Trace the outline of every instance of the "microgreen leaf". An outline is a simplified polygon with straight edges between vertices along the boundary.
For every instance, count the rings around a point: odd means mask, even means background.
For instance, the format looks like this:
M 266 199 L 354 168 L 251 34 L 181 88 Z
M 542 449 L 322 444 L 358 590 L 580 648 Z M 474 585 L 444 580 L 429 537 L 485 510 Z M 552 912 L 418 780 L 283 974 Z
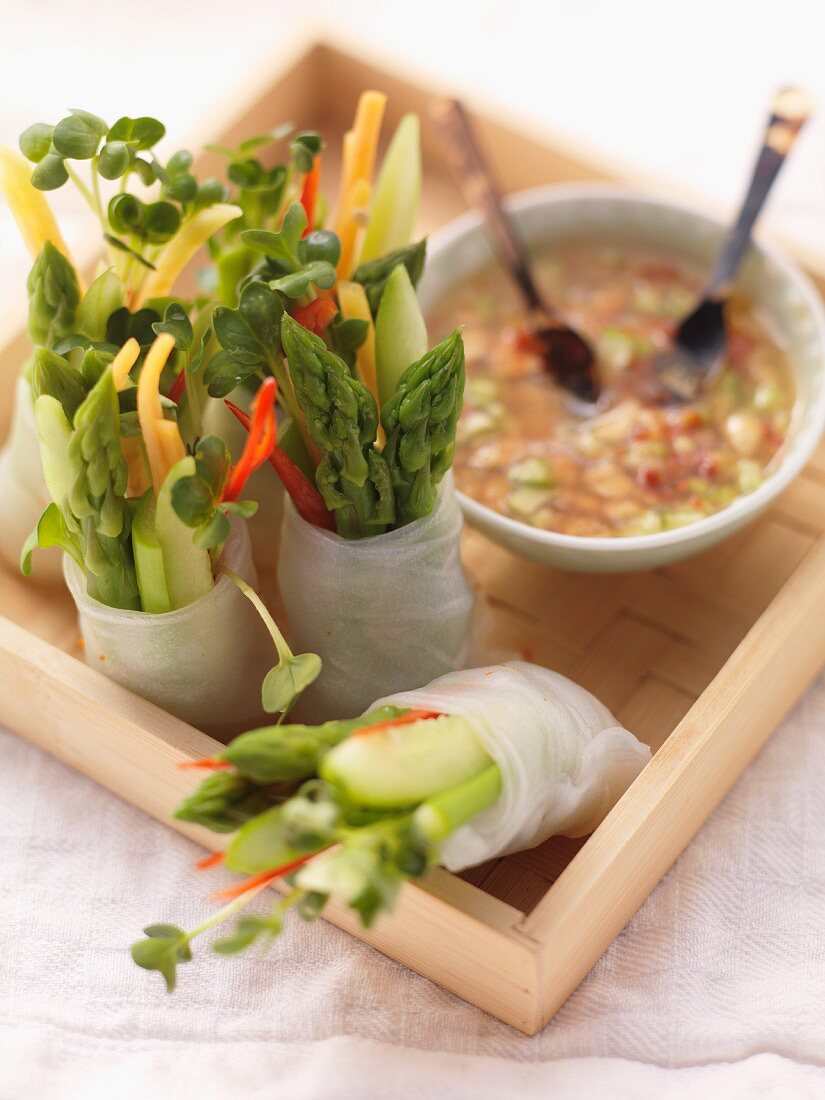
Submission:
M 31 182 L 36 189 L 43 191 L 55 190 L 62 186 L 69 178 L 63 159 L 58 153 L 48 152 L 39 162 L 32 173 Z
M 43 123 L 36 123 L 29 127 L 20 135 L 19 144 L 21 151 L 26 158 L 34 163 L 40 163 L 51 149 L 54 127 Z
M 160 316 L 157 311 L 151 308 L 145 307 L 134 313 L 130 312 L 126 306 L 110 314 L 106 328 L 106 342 L 121 347 L 129 338 L 135 338 L 141 347 L 149 346 L 155 339 L 154 325 L 161 320 Z
M 131 949 L 132 958 L 137 965 L 145 969 L 159 971 L 164 978 L 168 992 L 172 993 L 176 984 L 176 963 L 190 961 L 191 955 L 187 934 L 184 930 L 172 925 L 152 925 L 143 930 L 147 939 L 135 943 Z
M 155 334 L 167 333 L 174 336 L 176 349 L 180 351 L 187 351 L 190 347 L 194 338 L 193 328 L 185 309 L 179 302 L 171 302 L 166 310 L 163 321 L 153 323 L 152 328 Z
M 108 141 L 116 140 L 125 142 L 133 146 L 137 150 L 142 151 L 150 149 L 160 141 L 165 133 L 165 127 L 158 120 L 148 117 L 131 118 L 124 116 L 116 121 L 108 133 Z
M 215 505 L 212 489 L 203 478 L 196 474 L 177 479 L 172 488 L 172 504 L 177 515 L 188 526 L 198 528 L 212 519 Z
M 38 548 L 45 549 L 52 547 L 59 547 L 69 554 L 82 566 L 83 560 L 77 536 L 70 532 L 60 508 L 53 502 L 43 512 L 34 531 L 28 536 L 21 552 L 20 567 L 23 574 L 28 577 L 31 573 L 33 551 Z
M 360 283 L 364 286 L 373 316 L 377 314 L 383 292 L 387 282 L 395 267 L 402 263 L 406 268 L 413 286 L 417 286 L 423 272 L 426 254 L 426 238 L 418 242 L 396 250 L 374 260 L 363 263 L 356 269 L 352 276 L 353 281 Z
M 319 134 L 312 132 L 303 132 L 296 135 L 290 144 L 289 149 L 295 167 L 299 172 L 306 173 L 312 169 L 313 161 L 323 147 L 323 142 Z
M 91 159 L 97 151 L 101 138 L 106 131 L 106 124 L 85 112 L 80 112 L 68 116 L 58 122 L 54 129 L 52 140 L 55 150 L 63 157 L 80 160 Z
M 313 283 L 322 289 L 329 289 L 335 284 L 336 272 L 331 263 L 324 261 L 313 261 L 297 271 L 269 282 L 270 289 L 276 290 L 292 299 L 298 298 L 307 292 Z
M 193 543 L 203 549 L 212 549 L 224 543 L 229 537 L 231 530 L 229 519 L 220 506 L 213 513 L 210 518 L 195 529 L 193 536 Z
M 285 713 L 289 711 L 301 693 L 317 679 L 321 671 L 321 659 L 317 654 L 305 653 L 296 655 L 280 662 L 267 673 L 262 685 L 262 708 L 268 713 Z
M 238 921 L 232 933 L 227 937 L 217 940 L 213 945 L 213 949 L 216 953 L 224 955 L 233 955 L 242 952 L 264 935 L 274 938 L 280 933 L 282 925 L 280 914 L 276 913 L 268 917 L 244 917 Z
M 103 178 L 110 180 L 118 179 L 126 173 L 131 163 L 131 159 L 128 146 L 123 141 L 107 141 L 101 151 L 98 163 L 98 170 Z
M 279 295 L 264 283 L 253 282 L 246 285 L 241 294 L 238 309 L 259 344 L 264 350 L 280 348 L 280 328 L 284 307 Z

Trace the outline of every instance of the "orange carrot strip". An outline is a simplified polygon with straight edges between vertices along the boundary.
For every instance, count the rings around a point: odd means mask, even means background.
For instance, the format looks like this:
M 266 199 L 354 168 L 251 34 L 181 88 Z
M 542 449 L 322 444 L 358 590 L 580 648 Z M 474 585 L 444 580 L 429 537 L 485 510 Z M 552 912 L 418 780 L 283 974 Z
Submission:
M 199 870 L 205 870 L 210 869 L 222 863 L 225 859 L 225 852 L 215 852 L 199 860 L 195 864 L 195 868 Z
M 183 770 L 197 769 L 220 770 L 226 770 L 232 767 L 231 763 L 215 758 L 202 758 L 193 760 L 181 762 L 178 767 Z
M 440 717 L 441 713 L 422 709 L 413 709 L 400 717 L 387 720 L 355 730 L 352 736 L 365 736 L 388 729 L 413 723 L 418 721 Z
M 266 884 L 298 868 L 326 849 L 320 849 L 319 851 L 310 853 L 287 863 L 279 867 L 252 876 L 238 885 L 221 890 L 211 895 L 215 901 L 229 901 Z

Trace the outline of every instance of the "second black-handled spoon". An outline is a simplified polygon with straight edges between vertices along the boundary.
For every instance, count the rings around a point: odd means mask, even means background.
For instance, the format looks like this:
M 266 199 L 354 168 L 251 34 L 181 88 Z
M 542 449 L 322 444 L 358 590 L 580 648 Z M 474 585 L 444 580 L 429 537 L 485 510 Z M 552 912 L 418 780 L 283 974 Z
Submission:
M 764 139 L 741 210 L 723 245 L 700 303 L 675 329 L 671 347 L 655 356 L 653 366 L 657 381 L 664 389 L 668 398 L 687 402 L 695 398 L 706 380 L 721 360 L 726 344 L 724 310 L 736 272 L 750 246 L 752 229 L 771 188 L 809 113 L 809 102 L 806 94 L 798 89 L 786 88 L 779 91 L 774 100 Z

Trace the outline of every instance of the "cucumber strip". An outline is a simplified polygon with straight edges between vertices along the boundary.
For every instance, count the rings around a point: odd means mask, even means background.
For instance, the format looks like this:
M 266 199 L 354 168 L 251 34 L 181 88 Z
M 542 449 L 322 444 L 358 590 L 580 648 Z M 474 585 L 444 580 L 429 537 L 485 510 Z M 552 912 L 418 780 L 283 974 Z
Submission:
M 193 529 L 185 524 L 176 514 L 171 501 L 172 487 L 180 478 L 195 475 L 196 467 L 194 456 L 187 456 L 179 461 L 169 470 L 157 498 L 155 520 L 156 537 L 162 549 L 164 568 L 169 599 L 172 609 L 184 607 L 211 591 L 214 586 L 211 559 L 208 551 L 196 546 L 193 539 Z
M 156 506 L 153 493 L 150 488 L 140 499 L 134 518 L 132 528 L 132 543 L 138 586 L 140 592 L 142 608 L 146 613 L 161 614 L 172 610 L 164 565 L 163 550 L 157 535 L 155 523 Z
M 411 724 L 350 737 L 329 751 L 321 760 L 319 770 L 321 777 L 337 787 L 352 804 L 367 808 L 390 809 L 414 806 L 433 795 L 463 783 L 490 767 L 492 762 L 467 720 L 459 716 L 444 715 Z
M 379 173 L 371 209 L 370 221 L 360 255 L 360 263 L 383 256 L 387 253 L 410 243 L 420 198 L 422 174 L 420 144 L 420 120 L 416 114 L 410 113 L 401 119 L 390 142 Z
M 34 401 L 33 407 L 44 479 L 52 500 L 60 507 L 69 491 L 70 481 L 68 457 L 68 448 L 72 430 L 60 401 L 48 394 L 43 394 Z
M 377 383 L 381 407 L 385 406 L 395 391 L 399 379 L 406 369 L 421 358 L 428 349 L 427 330 L 415 291 L 406 268 L 403 264 L 398 264 L 392 271 L 383 293 L 376 320 L 376 351 Z

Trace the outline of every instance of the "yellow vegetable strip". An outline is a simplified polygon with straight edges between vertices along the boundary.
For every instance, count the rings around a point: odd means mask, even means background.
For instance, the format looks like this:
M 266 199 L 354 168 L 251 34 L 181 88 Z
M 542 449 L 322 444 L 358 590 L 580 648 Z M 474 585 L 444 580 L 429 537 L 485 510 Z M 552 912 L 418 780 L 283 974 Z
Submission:
M 378 91 L 370 90 L 363 93 L 359 100 L 353 130 L 355 136 L 353 144 L 352 184 L 361 179 L 370 181 L 373 173 L 379 136 L 387 97 Z
M 372 188 L 366 180 L 359 180 L 352 189 L 349 202 L 347 217 L 339 234 L 341 252 L 337 268 L 338 279 L 347 279 L 351 275 L 362 237 L 368 221 L 368 211 Z
M 371 194 L 370 183 L 374 168 L 378 141 L 387 96 L 377 91 L 366 91 L 360 96 L 352 130 L 346 133 L 344 140 L 342 182 L 339 211 L 335 229 L 343 245 L 337 269 L 339 278 L 348 279 L 353 266 L 362 231 L 366 224 L 367 212 Z
M 141 438 L 137 436 L 121 436 L 120 440 L 121 452 L 127 465 L 128 475 L 126 493 L 127 498 L 136 498 L 142 496 L 151 486 L 145 451 Z
M 371 313 L 364 287 L 360 284 L 346 281 L 338 283 L 338 302 L 342 315 L 346 320 L 355 319 L 366 321 L 368 326 L 366 339 L 356 353 L 356 367 L 359 378 L 370 390 L 378 401 L 377 379 L 375 349 L 375 331 Z
M 112 375 L 116 390 L 120 393 L 130 383 L 129 374 L 140 353 L 140 346 L 135 338 L 130 338 L 119 350 L 112 363 Z
M 164 419 L 160 397 L 159 382 L 164 367 L 174 347 L 175 340 L 168 332 L 158 336 L 148 352 L 139 378 L 137 405 L 138 417 L 149 464 L 153 489 L 156 497 L 173 462 L 169 462 L 170 445 Z M 180 440 L 176 423 L 169 423 Z M 185 452 L 181 440 L 180 445 L 180 458 Z
M 139 293 L 137 301 L 130 304 L 136 310 L 140 303 L 152 298 L 168 296 L 172 291 L 176 279 L 198 251 L 212 235 L 242 214 L 241 208 L 233 204 L 219 203 L 200 211 L 189 220 L 163 249 L 155 264 L 155 270 L 150 273 Z
M 0 187 L 19 229 L 25 244 L 34 259 L 41 252 L 47 240 L 67 258 L 75 268 L 81 293 L 85 292 L 82 281 L 46 198 L 31 182 L 31 166 L 24 157 L 6 146 L 0 145 Z

